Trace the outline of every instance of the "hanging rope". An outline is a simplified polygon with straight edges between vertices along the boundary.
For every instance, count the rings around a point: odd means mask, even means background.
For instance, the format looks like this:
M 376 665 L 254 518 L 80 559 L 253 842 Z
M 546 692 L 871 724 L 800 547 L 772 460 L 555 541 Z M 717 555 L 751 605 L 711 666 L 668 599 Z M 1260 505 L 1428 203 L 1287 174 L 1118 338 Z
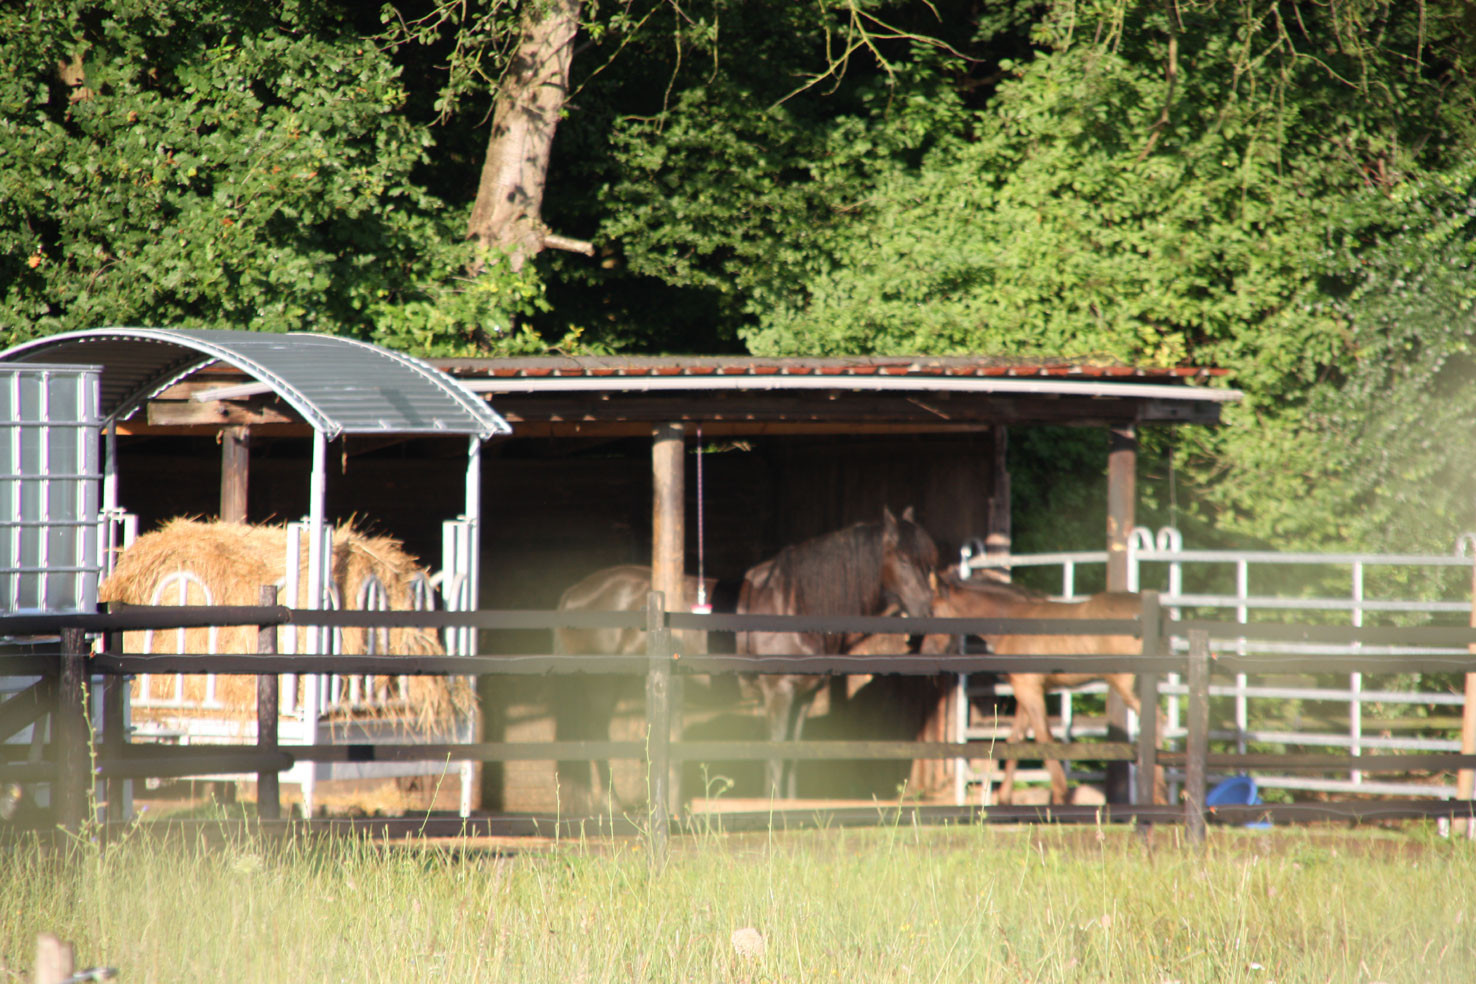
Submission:
M 697 446 L 696 471 L 697 479 L 697 500 L 698 578 L 695 604 L 691 610 L 696 614 L 710 614 L 712 609 L 706 597 L 705 578 L 705 555 L 703 453 L 702 431 L 699 423 L 696 430 Z

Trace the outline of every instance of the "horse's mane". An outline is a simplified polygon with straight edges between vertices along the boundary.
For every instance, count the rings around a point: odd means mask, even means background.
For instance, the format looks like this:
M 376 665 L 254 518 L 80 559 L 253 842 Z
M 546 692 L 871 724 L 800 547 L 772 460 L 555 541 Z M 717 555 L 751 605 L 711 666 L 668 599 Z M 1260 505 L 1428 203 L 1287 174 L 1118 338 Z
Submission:
M 874 603 L 882 556 L 880 523 L 859 523 L 852 526 L 785 547 L 771 560 L 770 577 L 791 590 L 796 609 L 808 614 L 856 612 L 867 609 Z
M 883 558 L 883 522 L 862 522 L 786 547 L 772 559 L 769 576 L 791 588 L 797 610 L 807 614 L 841 614 L 876 611 L 880 604 L 881 565 Z M 936 565 L 936 547 L 924 528 L 910 520 L 900 518 L 897 522 L 898 542 L 897 551 L 903 558 L 927 571 Z

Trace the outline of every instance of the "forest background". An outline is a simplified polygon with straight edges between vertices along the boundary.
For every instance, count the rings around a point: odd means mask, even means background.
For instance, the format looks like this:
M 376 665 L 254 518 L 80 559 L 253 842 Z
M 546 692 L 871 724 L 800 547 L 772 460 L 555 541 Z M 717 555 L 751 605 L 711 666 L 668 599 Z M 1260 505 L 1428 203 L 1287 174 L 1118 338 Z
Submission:
M 1222 367 L 1246 398 L 1226 411 L 1224 426 L 1145 434 L 1139 521 L 1177 523 L 1193 543 L 1447 551 L 1458 531 L 1476 527 L 1473 235 L 1476 231 L 1476 9 L 1459 0 L 934 0 L 401 0 L 377 9 L 346 0 L 34 0 L 0 6 L 0 348 L 47 333 L 114 324 L 337 332 L 423 355 L 582 353 L 960 354 Z M 1078 548 L 1101 540 L 1101 434 L 1045 429 L 1013 435 L 1017 548 Z

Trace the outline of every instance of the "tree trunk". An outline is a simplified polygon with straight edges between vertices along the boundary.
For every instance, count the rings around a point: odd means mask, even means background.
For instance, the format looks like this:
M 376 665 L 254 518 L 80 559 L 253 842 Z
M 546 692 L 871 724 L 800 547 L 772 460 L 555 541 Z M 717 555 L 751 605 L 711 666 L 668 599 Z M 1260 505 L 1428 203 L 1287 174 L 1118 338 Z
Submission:
M 524 261 L 549 246 L 593 254 L 590 245 L 549 234 L 540 217 L 552 142 L 567 95 L 575 39 L 583 0 L 544 0 L 529 6 L 519 43 L 496 100 L 493 122 L 476 198 L 466 236 L 488 248 L 506 251 L 514 270 L 520 269 Z M 481 260 L 475 262 L 473 273 L 481 269 Z

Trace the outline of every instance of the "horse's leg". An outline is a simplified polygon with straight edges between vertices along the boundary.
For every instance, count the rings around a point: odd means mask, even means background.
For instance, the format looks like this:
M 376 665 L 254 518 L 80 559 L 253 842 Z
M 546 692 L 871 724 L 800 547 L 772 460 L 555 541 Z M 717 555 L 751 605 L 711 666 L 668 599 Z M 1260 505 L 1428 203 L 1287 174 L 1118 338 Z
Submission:
M 1000 805 L 1010 805 L 1013 801 L 1013 790 L 1015 774 L 1019 762 L 1014 757 L 1005 760 L 1002 780 L 995 799 Z M 1012 720 L 1012 725 L 1006 742 L 1012 744 L 1023 742 L 1027 733 L 1027 718 L 1017 698 L 1017 708 Z
M 1053 743 L 1046 709 L 1043 677 L 1035 674 L 1014 674 L 1011 678 L 1016 690 L 1017 714 L 1024 712 L 1029 725 L 1033 729 L 1036 743 Z M 1067 782 L 1064 768 L 1059 761 L 1053 758 L 1045 758 L 1044 763 L 1051 780 L 1051 803 L 1064 805 L 1067 795 Z M 1021 679 L 1019 685 L 1013 682 Z
M 758 684 L 763 698 L 770 742 L 781 742 L 788 739 L 795 700 L 793 688 L 784 678 L 767 675 L 758 677 Z M 765 763 L 767 794 L 771 799 L 780 798 L 786 761 L 778 758 L 770 758 Z
M 609 682 L 602 678 L 591 678 L 580 675 L 569 675 L 554 678 L 554 699 L 555 741 L 583 742 L 608 740 L 610 721 L 614 707 L 601 697 L 609 688 L 598 684 Z M 579 816 L 597 813 L 601 791 L 611 789 L 608 761 L 596 763 L 585 760 L 570 760 L 557 762 L 558 807 L 563 814 Z
M 813 691 L 803 696 L 796 695 L 791 704 L 790 712 L 789 735 L 791 741 L 801 741 L 803 728 L 815 695 Z M 786 799 L 797 799 L 797 760 L 787 760 L 780 763 L 785 773 Z
M 1005 758 L 1004 776 L 999 779 L 999 789 L 995 793 L 995 802 L 1006 807 L 1014 802 L 1014 777 L 1015 767 L 1018 763 L 1012 758 Z M 1012 744 L 1019 741 L 1024 735 L 1024 718 L 1020 716 L 1020 711 L 1015 711 L 1014 717 L 1010 719 L 1010 736 L 1004 740 Z
M 1141 716 L 1141 706 L 1139 698 L 1136 692 L 1136 678 L 1134 674 L 1109 674 L 1103 678 L 1111 689 L 1115 691 L 1127 706 L 1137 715 Z

